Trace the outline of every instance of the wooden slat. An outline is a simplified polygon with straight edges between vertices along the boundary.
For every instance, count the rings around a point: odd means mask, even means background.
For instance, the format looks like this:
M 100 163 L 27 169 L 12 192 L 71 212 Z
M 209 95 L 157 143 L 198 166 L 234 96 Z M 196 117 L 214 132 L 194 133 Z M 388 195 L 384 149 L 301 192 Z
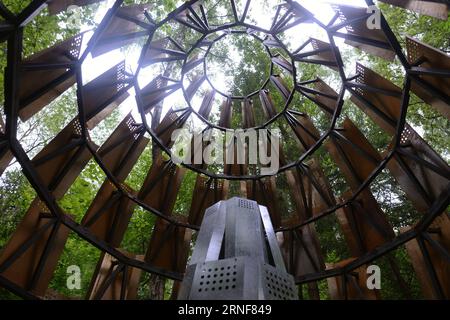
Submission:
M 205 210 L 213 205 L 219 201 L 224 200 L 228 192 L 228 181 L 224 180 L 210 180 L 209 178 L 199 175 L 198 174 L 196 181 L 193 193 L 188 221 L 191 224 L 197 225 L 201 225 L 205 211 Z
M 46 146 L 33 158 L 36 172 L 45 186 L 51 189 L 54 196 L 58 199 L 62 197 L 70 187 L 75 180 L 79 175 L 92 156 L 85 144 L 75 146 L 64 152 L 58 153 L 62 148 L 66 147 L 71 143 L 81 138 L 81 127 L 77 119 L 74 119 Z M 59 182 L 54 183 L 59 175 L 60 177 Z M 37 164 L 42 161 L 47 158 L 47 161 Z M 48 159 L 50 155 L 55 155 Z
M 347 274 L 346 289 L 344 289 L 343 281 L 342 277 L 333 277 L 327 278 L 328 288 L 329 294 L 332 300 L 341 300 L 345 299 L 345 290 L 347 293 L 347 299 L 352 300 L 380 300 L 380 295 L 379 290 L 369 290 L 366 283 L 367 281 L 367 265 L 364 265 L 352 271 L 357 274 L 354 276 Z M 327 264 L 327 269 L 337 268 L 341 268 L 350 263 L 355 259 L 351 258 L 332 264 Z
M 138 195 L 138 197 L 148 205 L 162 212 L 167 215 L 171 214 L 173 209 L 179 188 L 180 188 L 182 179 L 184 175 L 185 169 L 172 164 L 164 162 L 161 155 L 155 159 L 149 172 Z
M 285 70 L 292 74 L 293 72 L 293 67 L 292 63 L 283 56 L 281 55 L 277 55 L 271 58 L 272 62 L 280 67 Z
M 202 103 L 198 111 L 199 114 L 205 118 L 208 119 L 209 116 L 211 111 L 214 100 L 215 95 L 215 91 L 213 90 L 206 92 L 202 101 Z
M 357 148 L 338 138 L 334 138 L 326 143 L 325 146 L 345 177 L 352 191 L 357 191 L 362 182 L 366 180 L 376 167 L 379 162 L 381 162 L 381 158 L 378 153 L 365 137 L 348 117 L 344 122 L 343 129 L 340 133 L 349 141 L 353 143 Z M 373 162 L 361 154 L 363 152 L 372 158 L 377 162 Z M 342 150 L 343 154 L 339 151 Z
M 292 175 L 288 176 L 288 181 L 291 190 L 296 190 L 293 194 L 297 210 L 297 214 L 300 222 L 318 215 L 324 211 L 335 205 L 335 199 L 330 184 L 321 167 L 318 159 L 312 158 L 307 163 L 303 170 L 298 169 L 291 171 L 287 171 Z
M 242 111 L 242 116 L 243 124 L 242 124 L 244 129 L 255 127 L 255 115 L 254 111 L 253 102 L 251 99 L 246 99 L 241 103 Z
M 170 148 L 175 141 L 171 139 L 173 134 L 175 130 L 182 128 L 189 116 L 189 112 L 174 111 L 171 107 L 161 122 L 155 130 L 155 133 L 158 137 L 164 144 L 166 146 Z
M 390 47 L 388 40 L 382 29 L 369 29 L 367 23 L 367 8 L 344 5 L 335 5 L 334 8 L 336 12 L 340 14 L 340 23 L 354 21 L 344 27 L 346 28 L 347 34 L 356 36 L 364 39 L 373 40 L 381 43 L 380 46 L 373 45 L 361 41 L 346 39 L 345 43 L 369 53 L 391 61 L 395 58 L 395 52 L 390 48 L 379 47 L 382 45 Z M 356 20 L 361 17 L 365 17 L 362 19 Z
M 407 0 L 409 1 L 401 0 L 380 0 L 380 1 L 396 6 L 411 10 L 417 12 L 421 14 L 427 15 L 443 20 L 447 20 L 448 16 L 448 12 L 450 11 L 450 5 L 442 3 L 438 3 L 434 1 L 424 0 Z
M 149 139 L 144 137 L 144 131 L 138 127 L 130 112 L 122 121 L 112 134 L 101 147 L 98 151 L 99 155 L 106 167 L 119 181 L 123 181 L 131 170 L 148 143 Z M 136 132 L 137 128 L 140 131 Z
M 321 110 L 325 113 L 328 118 L 332 117 L 336 108 L 338 98 L 338 93 L 322 80 L 323 79 L 318 78 L 316 82 L 314 82 L 313 89 L 325 95 L 318 94 L 305 92 L 306 95 L 318 105 Z M 335 98 L 330 98 L 331 95 Z
M 106 178 L 101 187 L 82 220 L 81 224 L 85 226 L 98 238 L 108 242 L 113 246 L 118 247 L 122 240 L 126 230 L 135 205 L 130 199 L 123 194 Z M 123 182 L 137 161 L 139 156 L 144 150 L 149 140 L 143 136 L 142 132 L 137 134 L 130 134 L 136 129 L 134 120 L 129 113 L 98 151 L 102 161 L 119 182 Z M 126 190 L 133 194 L 136 193 L 123 184 Z
M 198 32 L 205 33 L 209 30 L 209 28 L 207 24 L 205 24 L 204 20 L 200 18 L 201 15 L 199 9 L 199 3 L 195 3 L 190 6 L 191 10 L 197 14 L 195 15 L 188 9 L 179 12 L 175 19 L 177 21 L 179 21 L 186 25 L 190 26 L 190 27 Z M 188 18 L 190 17 L 191 19 Z
M 23 62 L 23 68 L 20 79 L 19 92 L 20 105 L 19 106 L 19 115 L 22 121 L 26 121 L 43 108 L 58 97 L 75 83 L 75 77 L 73 73 L 65 67 L 61 67 L 55 68 L 50 66 L 56 66 L 60 64 L 67 64 L 77 60 L 79 57 L 83 36 L 83 34 L 79 34 L 73 37 L 35 54 L 27 58 Z M 26 68 L 33 65 L 47 65 L 47 68 L 31 69 Z
M 145 257 L 145 261 L 156 267 L 169 271 L 184 273 L 187 261 L 192 233 L 193 230 L 181 227 L 177 227 L 162 219 L 157 219 L 155 225 L 147 252 Z
M 298 141 L 299 141 L 299 145 L 303 150 L 307 150 L 313 146 L 319 139 L 321 135 L 317 128 L 314 125 L 311 119 L 306 115 L 292 115 L 296 121 L 290 123 L 292 129 Z
M 422 68 L 450 72 L 450 56 L 442 51 L 439 50 L 410 37 L 406 37 L 406 42 L 408 53 L 408 59 L 411 64 L 417 64 L 417 62 L 422 61 L 418 66 Z M 415 81 L 412 82 L 411 90 L 424 101 L 432 106 L 444 116 L 450 119 L 450 107 L 449 103 L 444 101 L 425 89 Z M 420 78 L 435 89 L 450 97 L 450 78 L 440 77 L 429 75 L 419 75 Z
M 433 289 L 431 277 L 427 269 L 423 254 L 416 239 L 414 239 L 405 244 L 406 249 L 421 287 L 425 299 L 439 299 L 436 293 Z M 450 299 L 450 272 L 449 263 L 439 251 L 428 242 L 425 240 L 425 246 L 429 254 L 430 258 L 441 288 L 442 288 L 445 299 Z M 448 213 L 445 213 L 440 216 L 431 224 L 430 228 L 439 231 L 436 233 L 430 233 L 429 236 L 446 250 L 450 253 L 450 219 Z M 403 227 L 400 232 L 405 232 L 411 229 L 411 227 Z
M 151 42 L 145 55 L 141 61 L 143 67 L 153 64 L 153 63 L 166 62 L 182 61 L 186 58 L 187 54 L 174 44 L 173 40 L 168 37 L 158 39 Z
M 395 125 L 394 125 L 399 118 L 401 110 L 401 96 L 402 90 L 394 84 L 380 75 L 358 63 L 356 70 L 357 74 L 359 75 L 356 82 L 360 84 L 369 86 L 381 90 L 385 90 L 399 95 L 397 96 L 387 95 L 361 88 L 356 88 L 355 90 L 362 98 L 370 103 L 374 107 L 384 114 L 387 118 L 391 119 L 392 123 L 385 119 L 355 96 L 351 96 L 351 101 L 354 103 L 385 131 L 390 134 L 395 134 Z
M 89 231 L 99 239 L 107 242 L 114 246 L 119 247 L 127 228 L 135 206 L 134 202 L 124 195 L 120 193 L 112 183 L 106 180 L 101 187 L 82 220 L 81 224 L 89 229 Z
M 145 112 L 149 112 L 154 107 L 164 100 L 163 99 L 174 92 L 180 87 L 173 83 L 169 83 L 168 79 L 164 79 L 161 75 L 159 75 L 145 86 L 145 87 L 141 89 L 139 93 L 142 106 Z
M 326 42 L 313 38 L 310 39 L 311 46 L 312 44 L 313 51 L 309 52 L 301 52 L 294 55 L 294 59 L 303 62 L 322 65 L 326 66 L 336 71 L 338 70 L 338 65 L 334 53 L 330 44 Z
M 259 96 L 263 110 L 266 119 L 270 119 L 276 116 L 277 112 L 275 107 L 270 93 L 269 90 L 264 89 L 260 91 Z
M 317 234 L 313 225 L 311 224 L 292 231 L 281 232 L 277 233 L 278 240 L 288 272 L 295 277 L 297 277 L 308 274 L 318 272 L 325 269 L 325 266 L 319 243 Z
M 86 116 L 87 126 L 90 130 L 103 120 L 129 96 L 128 92 L 124 91 L 126 86 L 125 66 L 125 62 L 122 61 L 82 87 L 83 105 Z
M 403 154 L 399 153 L 388 162 L 387 167 L 418 211 L 426 213 L 442 192 L 446 192 L 450 184 L 448 178 L 450 169 L 446 162 L 407 124 L 401 136 L 401 142 L 400 151 L 404 151 L 432 165 L 448 176 L 444 176 L 434 171 L 429 167 L 413 158 Z M 391 144 L 385 154 L 393 148 Z
M 283 78 L 279 75 L 272 75 L 271 77 L 270 75 L 270 80 L 274 85 L 281 95 L 285 102 L 287 101 L 289 97 L 291 92 L 287 86 Z
M 54 221 L 51 226 L 38 237 L 34 243 L 23 252 L 1 275 L 26 290 L 29 290 L 34 275 L 42 257 L 42 271 L 36 281 L 35 286 L 31 291 L 34 295 L 44 296 L 57 265 L 59 256 L 62 254 L 69 231 L 67 227 L 60 225 L 54 230 L 53 237 L 51 236 L 55 223 Z M 38 232 L 40 228 L 51 221 L 47 218 L 42 218 L 41 213 L 49 213 L 45 205 L 37 197 L 32 203 L 23 219 L 6 245 L 3 249 L 0 256 L 0 266 L 10 257 L 19 250 L 22 245 L 29 239 Z M 45 248 L 51 240 L 51 248 L 44 257 Z
M 148 34 L 142 26 L 147 27 L 148 22 L 144 13 L 150 6 L 149 4 L 141 4 L 137 5 L 133 5 L 121 7 L 116 11 L 114 16 L 110 21 L 104 32 L 102 32 L 92 51 L 93 58 L 100 55 L 120 48 L 133 43 L 138 39 L 147 35 Z
M 7 143 L 3 144 L 3 141 L 4 143 L 6 138 L 4 135 L 4 131 L 5 129 L 3 121 L 3 119 L 0 115 L 0 168 L 0 176 L 2 175 L 4 171 L 12 160 L 13 159 L 13 155 L 11 151 L 9 150 L 8 145 Z
M 374 197 L 368 190 L 364 190 L 357 198 L 346 206 L 337 210 L 336 213 L 337 219 L 342 230 L 350 252 L 353 257 L 358 257 L 392 240 L 395 236 L 393 229 Z M 346 193 L 343 197 L 349 198 L 352 194 Z
M 350 250 L 354 256 L 358 256 L 379 246 L 394 238 L 394 234 L 386 216 L 379 206 L 372 194 L 369 187 L 366 187 L 355 200 L 347 206 L 338 210 L 336 214 L 343 231 Z M 334 161 L 340 169 L 350 187 L 350 191 L 344 194 L 344 201 L 351 197 L 352 193 L 358 191 L 361 185 L 372 173 L 381 161 L 381 157 L 355 125 L 348 118 L 344 122 L 344 128 L 340 133 L 350 142 L 354 144 L 355 146 L 343 141 L 338 137 L 324 144 Z M 369 160 L 363 153 L 371 157 L 374 161 Z
M 300 5 L 294 6 L 288 3 L 282 3 L 278 6 L 280 10 L 280 13 L 273 22 L 271 29 L 271 31 L 275 33 L 279 33 L 284 31 L 297 25 L 308 20 L 311 15 L 311 13 Z
M 269 177 L 259 180 L 251 181 L 247 181 L 246 185 L 247 197 L 248 199 L 256 201 L 260 205 L 267 207 L 274 228 L 279 228 L 282 224 L 282 217 L 281 213 L 279 209 L 278 200 L 276 190 L 276 182 L 275 177 Z
M 116 269 L 121 267 L 124 265 L 118 264 L 116 259 L 107 253 L 103 253 L 97 266 L 96 275 L 92 280 L 91 287 L 87 295 L 87 299 L 110 300 L 120 300 L 122 290 L 124 290 L 124 300 L 133 300 L 137 298 L 137 293 L 139 285 L 139 281 L 142 271 L 141 269 L 131 267 L 127 267 L 126 276 L 124 280 L 124 272 L 113 273 Z M 134 259 L 143 260 L 143 256 L 138 256 L 125 252 L 121 250 L 123 254 Z M 125 284 L 125 288 L 121 287 Z

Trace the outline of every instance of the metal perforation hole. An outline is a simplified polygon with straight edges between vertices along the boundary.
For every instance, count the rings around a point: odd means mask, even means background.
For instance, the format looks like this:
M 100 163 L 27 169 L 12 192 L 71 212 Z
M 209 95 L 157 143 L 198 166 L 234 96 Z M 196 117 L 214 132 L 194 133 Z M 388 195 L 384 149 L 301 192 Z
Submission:
M 365 70 L 363 66 L 358 64 L 357 67 L 357 74 L 360 75 L 356 78 L 356 82 L 360 84 L 365 84 Z M 358 87 L 354 89 L 356 92 L 362 96 L 364 96 L 366 91 L 361 88 Z
M 250 210 L 254 209 L 254 205 L 253 202 L 248 201 L 243 199 L 239 199 L 239 207 L 241 208 L 250 209 Z
M 403 131 L 402 132 L 400 142 L 401 144 L 405 144 L 409 142 L 410 138 L 411 138 L 412 132 L 408 127 L 405 127 Z
M 414 63 L 421 58 L 422 54 L 419 48 L 419 44 L 415 42 L 411 41 L 407 41 L 407 49 L 409 61 L 412 63 Z
M 224 270 L 232 270 L 236 269 L 236 265 L 232 263 L 232 265 L 212 267 L 208 268 L 202 268 L 202 275 L 201 275 L 198 283 L 199 287 L 197 290 L 200 293 L 210 291 L 214 291 L 214 292 L 226 290 L 235 289 L 237 280 L 236 277 L 237 272 L 235 270 L 233 273 L 229 272 L 224 272 Z
M 295 289 L 290 287 L 285 284 L 288 283 L 287 279 L 282 276 L 283 275 L 276 274 L 268 270 L 265 270 L 266 277 L 265 278 L 267 282 L 268 292 L 270 296 L 275 299 L 279 299 L 286 300 L 295 298 L 294 293 L 293 293 Z

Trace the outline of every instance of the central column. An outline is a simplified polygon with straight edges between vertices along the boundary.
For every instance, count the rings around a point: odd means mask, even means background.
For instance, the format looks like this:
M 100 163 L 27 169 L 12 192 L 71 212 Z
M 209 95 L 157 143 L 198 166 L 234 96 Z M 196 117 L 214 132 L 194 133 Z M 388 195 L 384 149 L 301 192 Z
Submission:
M 178 298 L 185 300 L 211 300 L 242 299 L 246 300 L 287 299 L 298 299 L 297 290 L 292 276 L 287 273 L 275 235 L 267 208 L 259 205 L 254 201 L 238 198 L 234 198 L 219 202 L 206 210 L 193 253 L 188 265 Z

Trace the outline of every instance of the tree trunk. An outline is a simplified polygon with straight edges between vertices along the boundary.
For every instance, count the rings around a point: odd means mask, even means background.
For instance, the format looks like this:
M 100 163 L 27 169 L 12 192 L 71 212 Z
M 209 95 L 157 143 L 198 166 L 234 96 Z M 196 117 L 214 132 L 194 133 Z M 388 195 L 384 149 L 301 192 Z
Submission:
M 154 274 L 150 274 L 149 285 L 149 298 L 152 300 L 163 300 L 164 298 L 165 280 L 164 278 Z

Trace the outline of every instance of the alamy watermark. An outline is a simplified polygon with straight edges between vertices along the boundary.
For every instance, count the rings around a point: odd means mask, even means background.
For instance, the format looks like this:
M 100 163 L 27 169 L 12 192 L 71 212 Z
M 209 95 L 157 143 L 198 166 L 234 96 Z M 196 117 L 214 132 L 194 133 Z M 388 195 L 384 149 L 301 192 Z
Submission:
M 371 14 L 367 20 L 366 23 L 368 29 L 370 30 L 381 29 L 381 11 L 376 5 L 372 5 L 367 8 L 367 14 Z
M 178 129 L 173 132 L 172 137 L 174 144 L 172 151 L 172 162 L 179 164 L 235 165 L 260 165 L 260 175 L 272 175 L 277 173 L 279 169 L 280 130 L 276 129 L 271 130 L 265 129 L 232 130 L 222 131 L 209 129 L 205 131 L 192 133 L 189 129 Z
M 71 265 L 67 268 L 66 272 L 68 275 L 66 282 L 66 285 L 69 290 L 80 290 L 81 288 L 81 270 L 79 266 L 77 265 Z
M 366 285 L 369 290 L 380 290 L 381 288 L 381 270 L 379 266 L 377 265 L 369 265 L 367 268 L 366 272 L 368 276 L 366 281 Z

